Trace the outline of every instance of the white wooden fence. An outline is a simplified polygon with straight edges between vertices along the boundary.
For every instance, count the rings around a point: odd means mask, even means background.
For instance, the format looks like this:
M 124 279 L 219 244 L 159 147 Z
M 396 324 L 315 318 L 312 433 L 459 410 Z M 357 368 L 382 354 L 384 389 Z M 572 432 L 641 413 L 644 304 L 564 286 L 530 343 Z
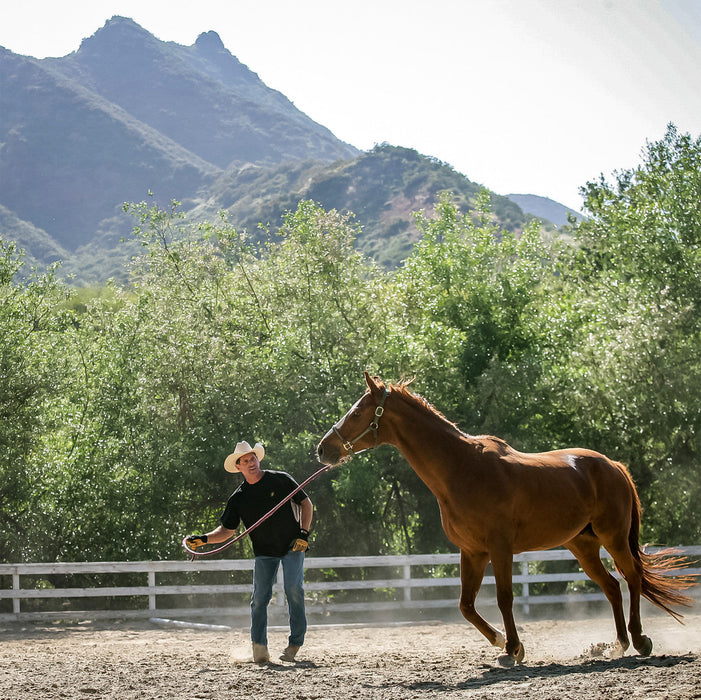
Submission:
M 199 559 L 193 562 L 176 561 L 0 564 L 0 595 L 1 621 L 86 617 L 93 619 L 105 618 L 176 617 L 181 618 L 248 615 L 253 560 Z M 381 611 L 397 614 L 449 607 L 457 609 L 460 581 L 455 565 L 459 565 L 459 554 L 435 554 L 429 555 L 354 557 L 306 557 L 307 613 L 320 613 L 331 622 L 335 613 L 362 613 L 368 618 Z M 599 589 L 557 594 L 534 594 L 531 587 L 538 583 L 587 581 L 587 576 L 581 570 L 558 573 L 543 573 L 544 566 L 537 562 L 567 561 L 575 559 L 568 550 L 552 550 L 515 555 L 513 583 L 517 585 L 514 602 L 528 612 L 531 605 L 574 603 L 606 600 Z M 129 574 L 143 579 L 143 585 L 113 586 L 54 587 L 50 581 L 57 576 L 104 575 Z M 168 575 L 184 574 L 195 577 L 225 571 L 242 582 L 211 584 L 198 582 L 173 585 L 166 582 Z M 113 604 L 102 609 L 80 610 L 67 603 L 73 599 L 112 599 L 122 597 L 132 599 L 132 604 L 121 609 Z M 495 604 L 494 579 L 487 570 L 478 601 L 482 605 Z M 59 609 L 34 611 L 22 609 L 25 601 L 54 599 Z M 280 571 L 271 610 L 284 611 L 284 597 Z M 698 559 L 701 555 L 701 546 L 679 548 L 686 555 L 697 560 L 695 568 L 687 569 L 688 573 L 701 574 Z M 181 596 L 190 596 L 185 605 L 167 608 L 158 602 L 165 595 L 170 601 Z M 208 602 L 222 596 L 238 599 L 238 605 L 223 607 Z M 357 577 L 339 580 L 340 573 L 349 569 L 356 570 Z M 359 600 L 347 602 L 349 591 L 355 591 Z M 692 595 L 701 596 L 700 587 L 692 590 Z M 198 607 L 186 606 L 194 599 Z M 419 575 L 412 570 L 421 567 Z

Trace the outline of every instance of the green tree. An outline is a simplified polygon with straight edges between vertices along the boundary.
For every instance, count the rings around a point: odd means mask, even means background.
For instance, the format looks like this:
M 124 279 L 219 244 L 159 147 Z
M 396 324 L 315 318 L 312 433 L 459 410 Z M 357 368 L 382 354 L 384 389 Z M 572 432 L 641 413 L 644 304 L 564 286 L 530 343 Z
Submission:
M 536 223 L 531 224 L 518 236 L 495 227 L 488 209 L 488 199 L 483 195 L 478 212 L 461 215 L 448 197 L 439 202 L 434 219 L 418 216 L 422 237 L 396 277 L 398 316 L 393 319 L 394 335 L 391 341 L 396 364 L 405 375 L 417 374 L 420 388 L 448 414 L 471 431 L 489 429 L 510 432 L 507 416 L 512 411 L 517 422 L 518 404 L 512 400 L 504 404 L 507 393 L 514 399 L 519 399 L 519 382 L 532 383 L 531 370 L 539 363 L 543 331 L 540 316 L 543 285 L 554 273 L 548 261 L 552 254 L 547 248 Z M 509 382 L 507 387 L 498 386 L 504 381 Z
M 662 141 L 647 145 L 642 165 L 616 174 L 616 182 L 610 185 L 604 178 L 583 188 L 590 217 L 572 228 L 576 243 L 570 258 L 562 257 L 560 302 L 549 304 L 551 358 L 546 368 L 543 392 L 549 399 L 539 428 L 567 442 L 577 439 L 629 464 L 646 508 L 644 536 L 660 542 L 696 542 L 701 534 L 698 519 L 701 411 L 699 326 L 701 263 L 701 221 L 696 203 L 701 197 L 701 141 L 680 134 L 671 125 Z
M 642 165 L 615 173 L 615 183 L 610 183 L 602 176 L 598 182 L 591 182 L 582 188 L 586 208 L 592 215 L 573 227 L 580 251 L 578 267 L 596 277 L 606 277 L 619 283 L 636 282 L 649 296 L 658 296 L 663 290 L 672 300 L 692 304 L 697 313 L 701 302 L 701 278 L 699 274 L 701 254 L 701 213 L 698 204 L 701 193 L 701 137 L 694 139 L 688 134 L 679 134 L 674 126 L 670 125 L 663 139 L 646 145 Z
M 190 528 L 217 517 L 231 484 L 220 465 L 237 439 L 263 440 L 268 448 L 268 465 L 289 470 L 301 480 L 320 467 L 313 456 L 317 441 L 339 414 L 351 387 L 353 392 L 383 338 L 383 273 L 353 249 L 355 230 L 347 217 L 305 201 L 287 217 L 276 241 L 269 233 L 261 246 L 223 220 L 200 229 L 182 225 L 175 211 L 165 212 L 144 204 L 137 207 L 143 223 L 139 231 L 147 250 L 135 271 L 133 291 L 145 316 L 139 321 L 140 347 L 150 348 L 141 365 L 150 372 L 144 388 L 159 393 L 149 401 L 169 413 L 165 397 L 177 408 L 177 440 L 183 456 L 170 463 L 170 470 L 189 475 L 188 483 L 199 482 L 199 492 L 192 486 L 192 502 L 184 508 Z M 341 543 L 351 530 L 343 518 L 337 517 L 331 480 L 313 485 L 321 541 Z M 165 435 L 166 447 L 176 440 Z
M 61 393 L 65 371 L 61 341 L 68 319 L 62 308 L 67 294 L 55 277 L 56 265 L 43 274 L 35 271 L 22 281 L 17 278 L 23 266 L 23 255 L 15 246 L 0 239 L 0 492 L 3 498 L 0 519 L 0 560 L 16 560 L 33 551 L 24 540 L 24 534 L 32 528 L 35 517 L 34 505 L 36 494 L 43 489 L 44 463 L 43 435 L 61 421 L 61 416 L 45 410 L 45 405 Z

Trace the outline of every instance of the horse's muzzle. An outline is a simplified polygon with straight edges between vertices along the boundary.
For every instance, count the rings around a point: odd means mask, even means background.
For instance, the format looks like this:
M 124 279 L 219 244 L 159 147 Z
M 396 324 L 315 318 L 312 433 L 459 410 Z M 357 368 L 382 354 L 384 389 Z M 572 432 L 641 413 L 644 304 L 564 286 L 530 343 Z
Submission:
M 329 431 L 318 444 L 316 452 L 318 461 L 322 464 L 329 465 L 337 465 L 341 460 L 341 451 L 340 446 L 334 444 L 335 437 L 332 431 Z

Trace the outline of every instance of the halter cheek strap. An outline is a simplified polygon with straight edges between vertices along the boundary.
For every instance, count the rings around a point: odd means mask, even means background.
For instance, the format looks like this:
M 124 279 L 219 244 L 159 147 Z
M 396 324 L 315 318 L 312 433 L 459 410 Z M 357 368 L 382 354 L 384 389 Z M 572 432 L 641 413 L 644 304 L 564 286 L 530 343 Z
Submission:
M 354 444 L 356 443 L 369 432 L 372 431 L 375 439 L 375 443 L 374 447 L 377 447 L 379 422 L 384 412 L 384 404 L 390 392 L 389 388 L 386 388 L 379 404 L 376 406 L 373 418 L 370 424 L 362 433 L 352 440 L 346 440 L 341 434 L 336 425 L 332 427 L 333 432 L 338 436 L 342 443 L 343 448 L 348 452 L 350 458 L 366 450 L 361 450 L 357 454 L 353 449 Z

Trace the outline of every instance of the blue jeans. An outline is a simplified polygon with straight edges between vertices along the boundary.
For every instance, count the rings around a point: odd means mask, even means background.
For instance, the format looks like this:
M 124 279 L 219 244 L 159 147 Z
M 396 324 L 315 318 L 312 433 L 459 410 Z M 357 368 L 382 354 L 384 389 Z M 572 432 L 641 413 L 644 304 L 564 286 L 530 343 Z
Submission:
M 299 646 L 303 644 L 307 627 L 303 583 L 304 552 L 289 552 L 282 557 L 275 557 L 260 555 L 255 557 L 254 564 L 253 589 L 251 600 L 251 638 L 253 643 L 267 645 L 267 611 L 280 563 L 283 567 L 284 590 L 288 604 L 290 627 L 289 644 Z

